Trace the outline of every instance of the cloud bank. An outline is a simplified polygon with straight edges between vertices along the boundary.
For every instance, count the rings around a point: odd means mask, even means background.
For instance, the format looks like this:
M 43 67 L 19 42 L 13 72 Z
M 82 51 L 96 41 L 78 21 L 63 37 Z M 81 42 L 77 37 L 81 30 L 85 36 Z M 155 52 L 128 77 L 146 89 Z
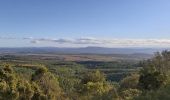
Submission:
M 57 39 L 43 38 L 39 38 L 35 39 L 31 38 L 32 39 L 29 39 L 31 43 L 45 43 L 49 42 L 47 43 L 65 44 L 83 45 L 87 45 L 104 46 L 108 46 L 113 47 L 117 46 L 121 47 L 132 46 L 140 47 L 145 46 L 161 47 L 165 46 L 166 47 L 170 47 L 170 39 L 110 39 L 94 38 L 85 38 L 69 39 L 64 38 L 66 39 L 61 38 L 63 39 Z
M 60 45 L 72 46 L 70 45 L 79 46 L 77 47 L 81 46 L 93 46 L 110 47 L 170 47 L 170 39 L 117 39 L 111 38 L 113 39 L 99 38 L 88 38 L 90 37 L 86 38 L 57 38 L 59 39 L 51 38 L 39 38 L 27 37 L 21 38 L 5 37 L 0 37 L 1 41 L 2 39 L 7 40 L 18 40 L 18 39 L 22 40 L 27 41 L 31 44 L 37 45 L 42 44 L 40 45 L 47 44 L 53 44 L 55 47 L 55 44 Z

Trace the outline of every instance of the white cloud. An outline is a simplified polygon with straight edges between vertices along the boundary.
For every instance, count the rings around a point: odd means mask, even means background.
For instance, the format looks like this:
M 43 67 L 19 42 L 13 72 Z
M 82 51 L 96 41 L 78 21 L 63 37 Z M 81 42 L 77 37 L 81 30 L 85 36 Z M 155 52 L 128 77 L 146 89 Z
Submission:
M 40 38 L 36 39 L 30 39 L 35 41 L 37 42 L 33 42 L 31 43 L 45 42 L 49 42 L 61 44 L 77 44 L 82 45 L 80 44 L 85 45 L 85 44 L 88 45 L 99 45 L 99 46 L 103 45 L 116 46 L 170 46 L 170 39 L 107 39 L 91 38 L 85 38 L 69 39 L 57 39 L 43 38 Z
M 78 46 L 95 46 L 112 47 L 152 47 L 150 46 L 155 47 L 170 47 L 170 39 L 114 39 L 98 38 L 94 38 L 90 37 L 86 38 L 71 38 L 73 39 L 65 38 L 61 38 L 57 39 L 53 38 L 39 38 L 27 37 L 23 37 L 25 38 L 20 38 L 20 39 L 25 41 L 25 40 L 30 42 L 30 43 L 38 45 L 40 43 L 42 44 L 40 45 L 47 44 L 53 44 L 54 46 L 57 45 L 63 45 L 61 46 L 65 45 L 70 46 L 68 45 L 73 46 L 71 45 Z M 0 39 L 10 40 L 11 39 L 16 39 L 16 40 L 19 38 L 7 37 L 0 37 Z
M 32 40 L 31 42 L 30 40 L 30 43 L 37 44 L 40 42 L 36 40 Z

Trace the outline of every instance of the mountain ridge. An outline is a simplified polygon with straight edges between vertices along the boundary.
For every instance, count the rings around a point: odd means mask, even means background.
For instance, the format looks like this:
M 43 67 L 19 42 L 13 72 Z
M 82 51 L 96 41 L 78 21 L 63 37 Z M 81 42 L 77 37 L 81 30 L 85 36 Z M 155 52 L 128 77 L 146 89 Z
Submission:
M 153 53 L 158 52 L 164 50 L 170 50 L 167 48 L 134 48 L 136 47 L 130 48 L 115 48 L 99 47 L 81 47 L 77 48 L 67 47 L 61 48 L 63 47 L 20 47 L 14 48 L 16 47 L 8 48 L 2 48 L 1 46 L 0 51 L 0 53 L 58 53 L 75 54 L 155 54 Z

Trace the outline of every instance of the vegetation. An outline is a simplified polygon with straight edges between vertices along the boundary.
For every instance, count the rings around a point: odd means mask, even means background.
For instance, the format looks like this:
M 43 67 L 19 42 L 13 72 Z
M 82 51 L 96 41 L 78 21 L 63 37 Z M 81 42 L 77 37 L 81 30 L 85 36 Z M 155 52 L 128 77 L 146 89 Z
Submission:
M 30 64 L 29 60 L 26 62 L 19 61 L 21 62 L 14 61 L 14 59 L 20 59 L 22 58 L 11 56 L 6 56 L 1 60 L 0 69 L 0 100 L 169 100 L 170 98 L 170 55 L 170 51 L 164 51 L 161 53 L 156 53 L 152 59 L 142 61 L 138 63 L 134 62 L 124 61 L 117 62 L 85 61 L 74 62 L 56 61 L 32 61 Z M 115 75 L 120 72 L 123 76 L 117 80 L 112 77 L 119 77 Z

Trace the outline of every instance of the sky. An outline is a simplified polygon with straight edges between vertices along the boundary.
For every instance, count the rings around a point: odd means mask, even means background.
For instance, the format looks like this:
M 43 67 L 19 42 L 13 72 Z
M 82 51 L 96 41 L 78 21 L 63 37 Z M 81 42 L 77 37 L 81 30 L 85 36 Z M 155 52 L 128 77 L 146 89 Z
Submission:
M 88 46 L 119 47 L 170 47 L 170 0 L 0 0 L 0 47 L 84 47 Z

